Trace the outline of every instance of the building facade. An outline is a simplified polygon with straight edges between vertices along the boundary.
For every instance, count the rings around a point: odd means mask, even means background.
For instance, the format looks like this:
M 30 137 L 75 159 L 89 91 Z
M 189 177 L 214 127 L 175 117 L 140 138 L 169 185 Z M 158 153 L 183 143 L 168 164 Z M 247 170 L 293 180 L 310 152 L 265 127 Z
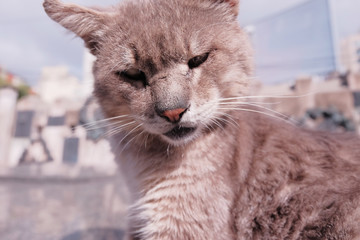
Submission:
M 345 70 L 355 72 L 360 72 L 360 33 L 353 35 L 346 38 L 341 42 L 341 62 Z

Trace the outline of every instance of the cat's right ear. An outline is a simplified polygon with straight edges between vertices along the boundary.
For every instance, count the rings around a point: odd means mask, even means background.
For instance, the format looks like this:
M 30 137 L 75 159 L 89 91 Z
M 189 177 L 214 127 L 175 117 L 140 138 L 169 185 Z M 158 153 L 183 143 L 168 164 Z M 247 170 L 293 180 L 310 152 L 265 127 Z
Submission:
M 101 39 L 105 32 L 107 28 L 106 21 L 110 18 L 109 13 L 99 11 L 88 8 L 83 7 L 73 4 L 66 4 L 58 0 L 45 0 L 43 4 L 45 10 L 49 17 L 60 24 L 67 29 L 73 32 L 80 37 L 85 41 L 86 45 L 94 55 L 96 55 Z

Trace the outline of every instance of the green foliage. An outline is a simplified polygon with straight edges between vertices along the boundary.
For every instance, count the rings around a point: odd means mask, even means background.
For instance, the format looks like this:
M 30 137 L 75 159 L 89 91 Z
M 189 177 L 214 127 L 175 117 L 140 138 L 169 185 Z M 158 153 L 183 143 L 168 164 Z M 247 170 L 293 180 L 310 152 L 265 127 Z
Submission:
M 21 85 L 16 88 L 18 91 L 18 99 L 20 99 L 28 95 L 29 95 L 30 91 L 31 90 L 29 86 L 25 85 Z
M 28 86 L 23 84 L 18 86 L 13 86 L 5 80 L 4 79 L 0 77 L 0 88 L 11 87 L 18 91 L 18 100 L 30 94 L 31 90 L 32 89 Z
M 2 88 L 10 86 L 4 79 L 0 77 L 0 88 Z

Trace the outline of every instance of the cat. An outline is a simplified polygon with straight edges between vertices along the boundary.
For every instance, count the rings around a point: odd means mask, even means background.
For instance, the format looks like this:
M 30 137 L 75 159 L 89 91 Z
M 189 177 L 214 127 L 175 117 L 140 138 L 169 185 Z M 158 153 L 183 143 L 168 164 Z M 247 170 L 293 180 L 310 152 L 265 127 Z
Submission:
M 128 239 L 174 240 L 247 239 L 360 239 L 360 140 L 356 135 L 318 132 L 300 128 L 284 121 L 267 116 L 248 99 L 252 70 L 252 51 L 248 38 L 237 22 L 239 0 L 126 0 L 108 9 L 88 8 L 55 0 L 45 0 L 44 7 L 48 15 L 54 20 L 83 39 L 86 45 L 97 59 L 94 65 L 95 87 L 94 93 L 100 104 L 112 134 L 111 139 L 112 147 L 122 171 L 127 180 L 133 204 L 129 211 Z

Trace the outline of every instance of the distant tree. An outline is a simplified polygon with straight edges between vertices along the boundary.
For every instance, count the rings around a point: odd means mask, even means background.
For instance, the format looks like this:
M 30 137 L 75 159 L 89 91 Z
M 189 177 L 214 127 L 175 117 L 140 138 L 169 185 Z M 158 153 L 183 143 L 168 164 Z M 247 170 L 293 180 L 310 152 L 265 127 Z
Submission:
M 0 77 L 0 88 L 6 87 L 10 86 L 9 85 L 4 79 Z
M 0 76 L 0 88 L 10 87 L 16 90 L 17 90 L 18 94 L 18 100 L 24 97 L 29 95 L 31 92 L 31 88 L 27 85 L 21 84 L 23 85 L 15 86 L 11 85 L 11 84 L 2 78 Z
M 31 91 L 31 88 L 29 86 L 25 85 L 21 85 L 17 87 L 16 88 L 18 92 L 18 99 L 20 99 L 24 97 L 29 95 Z

